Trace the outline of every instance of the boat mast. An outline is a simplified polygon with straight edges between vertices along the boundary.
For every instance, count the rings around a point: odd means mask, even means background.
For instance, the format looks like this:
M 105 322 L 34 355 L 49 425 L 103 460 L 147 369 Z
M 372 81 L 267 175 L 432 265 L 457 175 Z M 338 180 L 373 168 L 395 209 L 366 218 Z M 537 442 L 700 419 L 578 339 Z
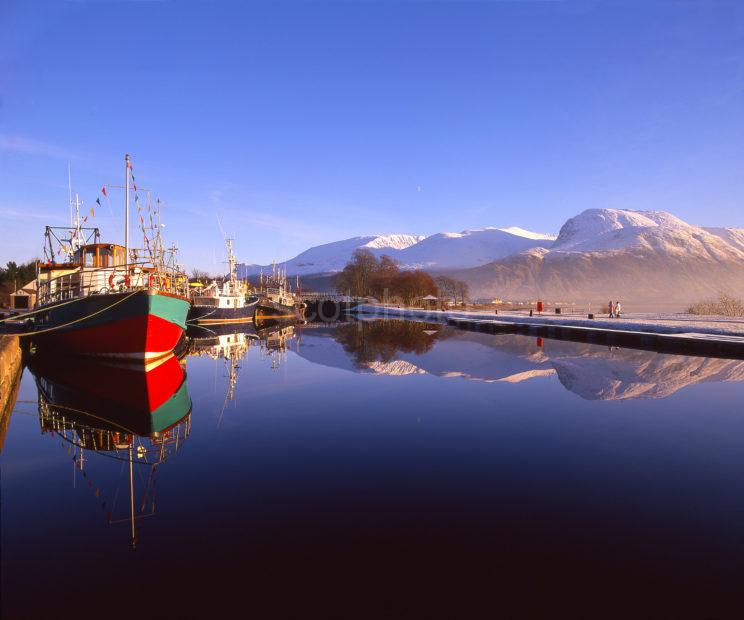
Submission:
M 130 512 L 131 534 L 131 543 L 133 550 L 136 546 L 135 514 L 134 511 L 134 496 L 133 473 L 133 451 L 134 435 L 131 435 L 129 449 L 129 476 L 130 498 Z
M 129 263 L 129 180 L 130 158 L 129 154 L 125 154 L 125 159 L 125 265 Z
M 230 238 L 225 239 L 228 251 L 228 258 L 230 274 L 230 278 L 231 288 L 234 293 L 236 286 L 235 261 L 233 250 L 232 239 Z
M 73 225 L 73 205 L 72 200 L 71 177 L 71 167 L 68 161 L 68 182 L 69 204 L 70 208 L 71 226 Z

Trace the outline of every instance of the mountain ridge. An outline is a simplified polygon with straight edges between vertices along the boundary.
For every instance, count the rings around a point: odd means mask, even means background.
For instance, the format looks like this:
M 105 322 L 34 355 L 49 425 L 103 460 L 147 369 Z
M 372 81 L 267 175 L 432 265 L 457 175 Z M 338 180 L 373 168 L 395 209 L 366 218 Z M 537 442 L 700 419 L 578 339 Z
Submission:
M 285 263 L 288 274 L 308 277 L 331 288 L 333 274 L 341 270 L 356 248 L 367 248 L 377 256 L 388 254 L 405 269 L 422 268 L 432 273 L 449 275 L 468 282 L 472 298 L 496 297 L 507 300 L 547 299 L 592 302 L 620 298 L 655 304 L 686 304 L 723 292 L 744 297 L 744 228 L 695 226 L 664 210 L 589 209 L 565 221 L 557 236 L 537 233 L 513 226 L 508 228 L 490 227 L 429 235 L 385 235 L 356 237 L 311 248 Z M 241 265 L 240 277 L 258 274 L 262 267 Z

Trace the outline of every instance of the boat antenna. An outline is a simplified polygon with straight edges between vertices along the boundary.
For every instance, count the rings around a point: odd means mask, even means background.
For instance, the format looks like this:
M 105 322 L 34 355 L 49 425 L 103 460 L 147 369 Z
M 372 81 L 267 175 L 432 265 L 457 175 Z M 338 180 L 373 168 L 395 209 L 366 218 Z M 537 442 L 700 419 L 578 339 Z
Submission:
M 129 153 L 125 157 L 125 264 L 129 264 L 129 171 L 131 166 Z
M 223 240 L 227 241 L 227 236 L 221 223 L 221 220 L 218 212 L 215 213 L 218 223 L 218 225 L 220 229 L 223 239 Z
M 68 160 L 68 184 L 69 202 L 70 210 L 71 226 L 73 226 L 73 204 L 72 200 L 71 177 L 71 166 Z

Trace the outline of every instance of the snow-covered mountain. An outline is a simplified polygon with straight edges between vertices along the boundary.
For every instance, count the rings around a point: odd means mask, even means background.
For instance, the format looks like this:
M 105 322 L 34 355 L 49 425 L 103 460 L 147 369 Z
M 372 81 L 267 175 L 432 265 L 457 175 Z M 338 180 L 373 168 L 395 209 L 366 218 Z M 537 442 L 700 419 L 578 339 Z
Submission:
M 481 297 L 493 296 L 505 299 L 547 299 L 585 303 L 620 298 L 632 304 L 684 304 L 723 292 L 744 297 L 744 230 L 732 228 L 703 228 L 689 224 L 667 212 L 608 209 L 590 209 L 567 221 L 561 229 L 555 243 L 549 248 L 534 248 L 495 261 L 485 266 L 455 271 L 452 275 L 469 282 L 472 296 Z
M 684 304 L 724 292 L 744 297 L 744 228 L 704 228 L 690 224 L 667 212 L 618 209 L 589 209 L 565 222 L 557 237 L 528 231 L 521 228 L 486 228 L 455 233 L 438 233 L 430 236 L 398 235 L 358 237 L 311 248 L 285 263 L 288 274 L 308 277 L 307 285 L 320 290 L 332 286 L 332 277 L 325 276 L 313 281 L 314 274 L 332 274 L 341 271 L 357 248 L 367 248 L 377 256 L 387 254 L 397 260 L 402 268 L 417 268 L 448 274 L 469 282 L 471 297 L 523 300 L 539 299 L 569 301 L 585 304 L 621 298 L 632 304 L 681 308 Z M 242 277 L 259 274 L 261 266 L 243 264 L 238 271 Z
M 555 237 L 527 231 L 514 227 L 510 229 L 489 228 L 477 230 L 469 230 L 458 233 L 440 233 L 432 235 L 392 256 L 405 268 L 419 268 L 439 271 L 449 269 L 479 266 L 519 252 L 533 248 L 546 248 L 552 245 Z
M 463 231 L 458 233 L 438 233 L 428 237 L 402 234 L 357 237 L 313 247 L 280 265 L 290 275 L 302 275 L 339 272 L 347 264 L 356 249 L 368 249 L 378 257 L 385 254 L 395 258 L 403 268 L 423 268 L 437 271 L 483 265 L 503 257 L 534 247 L 548 247 L 554 242 L 555 236 L 528 231 L 517 227 L 502 229 L 489 227 L 484 229 Z M 238 269 L 240 277 L 256 275 L 262 270 L 266 273 L 270 266 L 241 264 Z
M 605 252 L 635 248 L 674 257 L 694 256 L 705 259 L 744 259 L 744 236 L 740 236 L 736 229 L 707 229 L 691 225 L 667 212 L 659 211 L 637 211 L 613 209 L 590 209 L 567 221 L 563 226 L 551 250 L 555 252 Z M 713 230 L 719 231 L 714 235 Z
M 391 254 L 411 246 L 421 241 L 425 237 L 402 234 L 392 234 L 375 236 L 361 236 L 312 247 L 293 258 L 282 263 L 278 263 L 279 267 L 286 268 L 288 275 L 302 275 L 338 272 L 347 264 L 356 249 L 367 249 L 373 252 L 378 257 L 383 254 Z M 238 277 L 245 277 L 257 275 L 262 271 L 267 274 L 271 269 L 271 265 L 239 264 L 238 269 Z

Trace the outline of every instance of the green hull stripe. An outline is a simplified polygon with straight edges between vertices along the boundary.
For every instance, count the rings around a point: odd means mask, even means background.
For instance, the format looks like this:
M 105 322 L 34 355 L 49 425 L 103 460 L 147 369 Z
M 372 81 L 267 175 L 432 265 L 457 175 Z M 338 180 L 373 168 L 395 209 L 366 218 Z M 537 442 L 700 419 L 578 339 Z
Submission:
M 158 294 L 149 296 L 149 303 L 150 313 L 179 326 L 183 329 L 186 329 L 186 321 L 190 305 L 186 300 Z
M 151 427 L 153 432 L 161 432 L 183 419 L 189 412 L 192 406 L 192 402 L 189 396 L 185 379 L 180 388 L 163 404 L 151 413 Z

